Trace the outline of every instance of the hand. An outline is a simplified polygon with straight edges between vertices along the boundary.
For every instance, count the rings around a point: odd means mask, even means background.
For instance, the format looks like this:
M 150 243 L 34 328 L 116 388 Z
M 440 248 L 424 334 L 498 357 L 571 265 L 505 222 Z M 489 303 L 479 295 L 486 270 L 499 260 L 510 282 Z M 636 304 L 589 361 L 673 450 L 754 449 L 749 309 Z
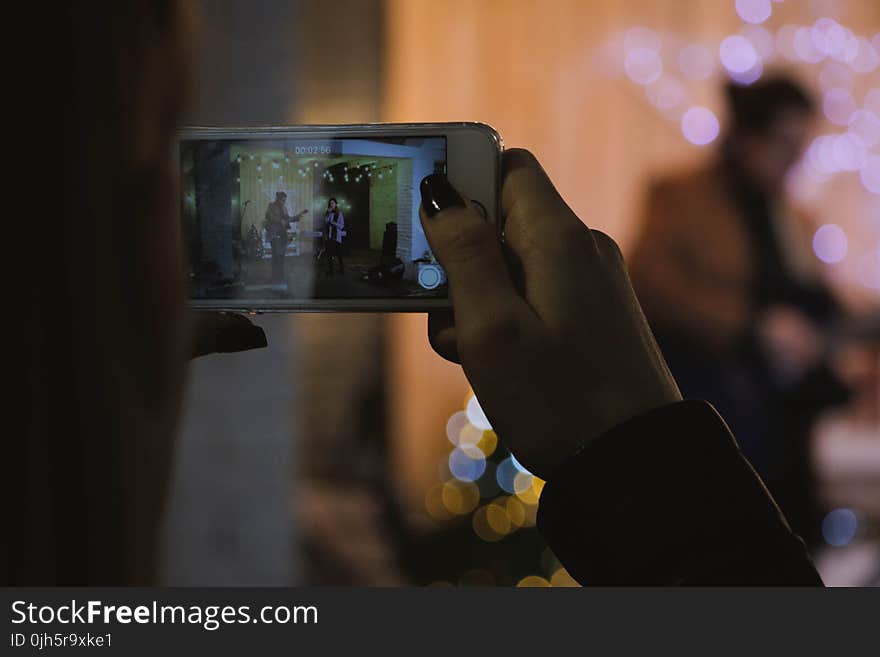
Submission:
M 450 360 L 459 361 L 493 427 L 524 466 L 544 479 L 582 444 L 630 418 L 682 398 L 657 346 L 632 289 L 620 251 L 611 237 L 586 227 L 561 198 L 533 155 L 521 149 L 504 153 L 501 209 L 504 220 L 504 243 L 500 242 L 496 229 L 462 199 L 442 175 L 428 176 L 422 183 L 421 220 L 433 252 L 447 272 L 454 314 L 429 315 L 429 339 L 436 352 Z
M 194 322 L 195 336 L 191 358 L 194 358 L 214 353 L 224 353 L 237 352 L 267 347 L 267 340 L 263 329 L 253 324 L 246 316 L 234 313 L 196 311 Z

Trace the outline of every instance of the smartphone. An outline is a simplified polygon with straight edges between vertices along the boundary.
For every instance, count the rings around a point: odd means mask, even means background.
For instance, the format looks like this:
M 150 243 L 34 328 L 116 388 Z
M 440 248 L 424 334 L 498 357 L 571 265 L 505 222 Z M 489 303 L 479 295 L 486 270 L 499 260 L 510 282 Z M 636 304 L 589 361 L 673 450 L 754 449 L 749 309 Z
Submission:
M 449 306 L 447 277 L 430 250 L 419 219 L 420 183 L 428 174 L 441 173 L 500 231 L 499 192 L 502 139 L 494 129 L 482 123 L 425 123 L 409 124 L 322 125 L 250 128 L 193 127 L 181 130 L 175 155 L 179 165 L 181 227 L 189 262 L 188 283 L 191 306 L 198 309 L 258 312 L 317 311 L 426 311 Z

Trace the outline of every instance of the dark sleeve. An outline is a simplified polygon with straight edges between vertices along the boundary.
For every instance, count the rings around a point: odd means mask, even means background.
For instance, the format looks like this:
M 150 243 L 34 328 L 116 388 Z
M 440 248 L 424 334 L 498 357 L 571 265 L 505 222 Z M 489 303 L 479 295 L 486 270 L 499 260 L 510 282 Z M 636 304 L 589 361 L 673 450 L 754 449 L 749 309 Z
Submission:
M 626 422 L 594 440 L 564 463 L 547 482 L 541 495 L 537 526 L 569 573 L 584 585 L 823 585 L 800 538 L 794 535 L 759 478 L 741 453 L 727 426 L 708 403 L 685 401 L 656 409 Z

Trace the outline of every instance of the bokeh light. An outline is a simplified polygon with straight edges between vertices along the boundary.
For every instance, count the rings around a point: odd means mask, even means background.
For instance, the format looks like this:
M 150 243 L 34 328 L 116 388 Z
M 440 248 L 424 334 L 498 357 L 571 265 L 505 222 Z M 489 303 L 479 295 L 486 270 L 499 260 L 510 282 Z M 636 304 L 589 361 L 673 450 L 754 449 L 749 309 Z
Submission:
M 740 18 L 748 23 L 757 24 L 764 22 L 771 16 L 772 8 L 770 0 L 736 0 L 735 5 L 736 11 Z
M 800 27 L 794 32 L 792 44 L 797 58 L 805 62 L 813 64 L 820 62 L 825 58 L 825 53 L 816 47 L 813 38 L 813 30 L 808 27 Z
M 630 52 L 639 49 L 644 49 L 659 52 L 661 45 L 661 40 L 658 34 L 654 30 L 641 26 L 634 26 L 626 31 L 624 35 L 623 45 L 626 52 Z
M 458 445 L 461 432 L 469 423 L 468 418 L 465 412 L 460 411 L 453 414 L 447 422 L 446 429 L 446 436 L 453 445 Z
M 473 514 L 471 520 L 474 531 L 479 538 L 488 542 L 495 542 L 504 538 L 506 534 L 501 533 L 495 530 L 490 523 L 488 517 L 488 509 L 494 505 L 489 504 L 481 507 Z M 496 504 L 493 515 L 498 513 Z
M 870 251 L 862 256 L 859 262 L 858 271 L 860 283 L 870 289 L 880 290 L 880 245 L 878 248 Z
M 442 495 L 444 483 L 437 483 L 428 490 L 425 497 L 425 508 L 429 515 L 434 519 L 440 521 L 446 521 L 451 519 L 454 515 L 444 506 Z
M 820 89 L 824 94 L 836 88 L 843 89 L 851 92 L 853 83 L 853 75 L 851 69 L 845 65 L 835 61 L 830 61 L 823 65 L 819 75 L 818 82 Z
M 512 526 L 518 528 L 526 526 L 527 522 L 527 516 L 525 506 L 517 497 L 511 496 L 505 498 L 503 503 L 509 519 Z
M 497 436 L 493 430 L 487 430 L 482 432 L 480 439 L 476 444 L 476 447 L 487 457 L 491 456 L 497 449 L 498 441 Z
M 486 462 L 479 450 L 475 450 L 481 455 L 475 459 L 473 453 L 468 453 L 460 446 L 452 450 L 448 458 L 449 469 L 452 475 L 458 480 L 468 482 L 472 482 L 481 477 L 486 468 Z
M 866 147 L 871 148 L 880 144 L 880 116 L 869 110 L 857 110 L 850 116 L 849 127 L 849 131 L 860 138 Z
M 470 423 L 482 431 L 492 429 L 492 427 L 480 405 L 475 395 L 473 396 L 467 401 L 466 411 L 467 417 Z
M 468 447 L 473 448 L 477 446 L 483 435 L 483 430 L 479 429 L 469 422 L 461 429 L 459 434 L 457 444 L 463 448 L 468 454 L 472 453 L 472 450 L 467 450 Z
M 662 111 L 666 111 L 671 110 L 679 106 L 683 101 L 685 97 L 685 88 L 676 78 L 668 74 L 664 74 L 653 83 L 646 87 L 646 95 L 653 106 Z
M 695 106 L 686 111 L 681 121 L 681 126 L 682 132 L 687 140 L 693 144 L 700 146 L 708 144 L 716 139 L 720 130 L 720 126 L 717 118 L 713 112 L 707 108 L 702 106 Z
M 784 25 L 777 30 L 775 40 L 776 51 L 789 61 L 795 61 L 800 58 L 795 48 L 794 43 L 796 34 L 799 28 L 794 25 Z
M 879 116 L 880 116 L 880 88 L 873 88 L 866 93 L 863 104 L 863 108 L 870 111 Z
M 869 156 L 860 171 L 860 178 L 865 189 L 874 194 L 880 195 L 880 155 Z
M 496 479 L 500 488 L 508 493 L 513 494 L 517 493 L 517 485 L 523 491 L 526 483 L 522 477 L 517 482 L 517 476 L 520 475 L 531 477 L 531 474 L 521 466 L 515 458 L 511 455 L 498 464 L 496 472 Z M 528 485 L 531 485 L 529 480 Z
M 706 80 L 711 77 L 715 69 L 715 61 L 711 50 L 703 45 L 697 44 L 692 44 L 685 47 L 680 51 L 678 59 L 678 65 L 680 70 L 685 77 L 693 81 L 701 81 Z
M 825 115 L 830 122 L 840 126 L 848 126 L 851 118 L 857 107 L 854 99 L 848 90 L 841 88 L 833 88 L 825 94 L 823 102 L 823 110 Z
M 834 136 L 832 149 L 835 167 L 841 171 L 857 171 L 863 167 L 867 158 L 867 149 L 864 143 L 857 135 L 846 133 L 835 137 Z
M 544 480 L 534 476 L 532 476 L 529 487 L 517 490 L 516 495 L 524 504 L 533 506 L 538 504 L 540 496 L 545 484 Z
M 866 39 L 860 37 L 855 40 L 855 56 L 848 62 L 850 67 L 855 71 L 861 74 L 866 74 L 875 70 L 880 64 L 880 54 L 871 43 Z
M 836 224 L 827 224 L 818 228 L 813 237 L 813 249 L 817 257 L 824 262 L 831 264 L 839 262 L 845 258 L 847 251 L 847 237 L 841 227 Z
M 729 72 L 729 76 L 736 82 L 742 85 L 748 85 L 753 83 L 759 79 L 763 73 L 763 66 L 760 60 L 757 60 L 755 65 L 749 70 L 742 72 Z
M 851 509 L 843 508 L 839 508 L 833 510 L 826 515 L 822 523 L 822 533 L 825 540 L 828 544 L 837 547 L 841 547 L 849 544 L 855 538 L 858 527 L 858 520 L 856 515 Z
M 440 493 L 440 498 L 443 505 L 451 514 L 462 515 L 470 513 L 478 506 L 480 499 L 480 492 L 478 487 L 474 483 L 451 480 L 443 483 Z
M 652 83 L 659 78 L 663 71 L 663 64 L 657 52 L 647 48 L 636 48 L 627 53 L 624 65 L 624 69 L 628 77 L 634 82 L 638 84 L 645 85 Z
M 732 35 L 724 39 L 719 46 L 719 58 L 724 67 L 731 73 L 744 73 L 754 67 L 758 62 L 758 56 L 755 48 L 749 39 L 741 35 Z
M 458 585 L 464 587 L 490 587 L 496 585 L 496 581 L 494 576 L 490 571 L 483 569 L 477 568 L 466 571 L 458 580 Z
M 535 575 L 531 575 L 523 578 L 515 585 L 519 588 L 551 587 L 551 583 L 546 578 Z
M 764 60 L 770 59 L 774 55 L 775 49 L 775 39 L 773 34 L 765 27 L 756 25 L 747 25 L 740 29 L 740 34 L 749 40 L 754 47 L 759 59 Z
M 560 567 L 551 575 L 550 582 L 551 586 L 556 587 L 580 587 L 580 585 L 568 572 L 565 568 Z

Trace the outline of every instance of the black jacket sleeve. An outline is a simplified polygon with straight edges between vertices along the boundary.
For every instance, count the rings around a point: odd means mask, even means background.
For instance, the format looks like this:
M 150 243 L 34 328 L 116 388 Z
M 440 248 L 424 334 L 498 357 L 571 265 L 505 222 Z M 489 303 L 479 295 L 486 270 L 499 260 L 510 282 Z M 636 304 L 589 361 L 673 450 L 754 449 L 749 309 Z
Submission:
M 792 531 L 756 473 L 741 453 L 726 424 L 706 402 L 686 401 L 656 409 L 623 423 L 589 443 L 569 459 L 550 477 L 541 494 L 537 526 L 569 573 L 583 585 L 823 585 L 801 541 Z

